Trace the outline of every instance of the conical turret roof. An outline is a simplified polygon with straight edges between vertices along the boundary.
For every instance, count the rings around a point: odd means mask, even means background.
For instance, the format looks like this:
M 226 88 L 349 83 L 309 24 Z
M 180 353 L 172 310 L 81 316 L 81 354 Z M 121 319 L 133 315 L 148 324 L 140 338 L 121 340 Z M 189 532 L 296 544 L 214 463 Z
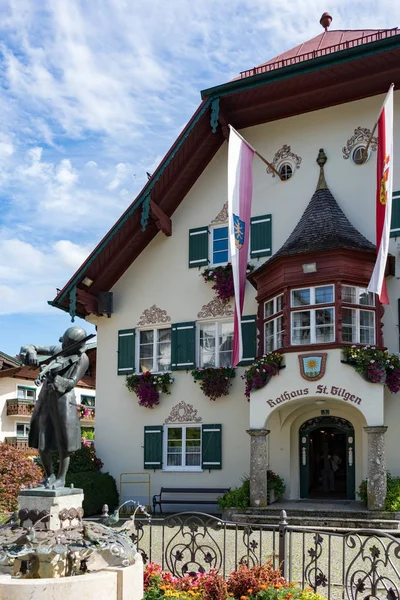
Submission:
M 289 237 L 279 250 L 269 260 L 274 260 L 279 257 L 289 256 L 333 249 L 346 249 L 366 251 L 375 251 L 376 247 L 353 226 L 337 203 L 327 186 L 325 180 L 323 168 L 327 158 L 321 149 L 317 161 L 320 166 L 320 176 L 316 191 L 295 228 Z

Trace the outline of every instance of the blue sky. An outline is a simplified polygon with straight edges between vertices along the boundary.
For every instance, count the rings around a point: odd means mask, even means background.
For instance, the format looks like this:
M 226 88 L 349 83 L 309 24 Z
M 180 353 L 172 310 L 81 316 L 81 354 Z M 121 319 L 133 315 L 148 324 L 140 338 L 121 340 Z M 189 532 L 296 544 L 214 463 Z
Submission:
M 154 170 L 200 102 L 200 90 L 230 80 L 243 70 L 268 60 L 277 54 L 321 33 L 320 16 L 327 9 L 333 17 L 332 29 L 391 28 L 400 24 L 400 4 L 391 0 L 293 0 L 285 3 L 259 0 L 0 0 L 0 350 L 14 355 L 24 343 L 53 344 L 70 324 L 69 316 L 47 305 L 47 300 L 52 299 L 137 194 L 146 181 L 146 172 Z

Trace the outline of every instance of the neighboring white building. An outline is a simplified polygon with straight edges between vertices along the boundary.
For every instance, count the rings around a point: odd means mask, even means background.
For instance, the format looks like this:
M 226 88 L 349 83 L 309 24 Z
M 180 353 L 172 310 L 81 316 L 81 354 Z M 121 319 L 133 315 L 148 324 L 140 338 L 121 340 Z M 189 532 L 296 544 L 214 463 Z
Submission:
M 236 486 L 252 471 L 253 492 L 263 490 L 263 475 L 255 470 L 257 459 L 267 456 L 264 466 L 284 477 L 288 498 L 325 497 L 352 498 L 368 471 L 368 452 L 386 440 L 386 465 L 393 474 L 400 475 L 397 441 L 400 419 L 400 394 L 393 395 L 381 384 L 369 383 L 341 360 L 341 346 L 369 342 L 399 352 L 398 299 L 400 295 L 396 233 L 400 232 L 400 191 L 394 192 L 392 254 L 395 259 L 387 278 L 392 307 L 383 308 L 366 290 L 375 258 L 375 167 L 376 139 L 372 139 L 366 163 L 358 164 L 390 84 L 400 85 L 400 36 L 397 29 L 378 31 L 327 31 L 261 66 L 242 73 L 237 79 L 202 92 L 203 102 L 137 198 L 51 304 L 80 315 L 97 325 L 98 355 L 96 414 L 96 447 L 106 469 L 118 480 L 121 473 L 151 473 L 151 494 L 159 492 L 161 486 L 200 487 Z M 226 364 L 232 333 L 233 305 L 219 302 L 201 276 L 202 268 L 227 262 L 227 127 L 230 123 L 282 174 L 282 181 L 262 162 L 255 158 L 250 261 L 256 268 L 247 285 L 244 311 L 245 365 L 272 348 L 282 351 L 284 368 L 263 389 L 253 392 L 249 404 L 244 396 L 243 367 L 239 367 L 229 394 L 212 403 L 194 382 L 190 370 L 196 366 Z M 170 395 L 161 395 L 159 406 L 150 409 L 138 406 L 137 397 L 125 387 L 125 375 L 145 369 L 156 371 L 172 369 L 175 380 Z M 320 476 L 324 447 L 341 458 L 334 494 L 323 491 Z M 309 354 L 326 363 L 322 378 L 311 381 L 301 374 L 302 357 Z M 395 149 L 400 139 L 400 92 L 395 91 Z M 322 147 L 328 159 L 316 192 L 320 171 L 316 161 Z M 134 496 L 148 500 L 144 488 L 135 487 Z M 399 172 L 394 170 L 394 190 L 400 190 Z
M 0 351 L 0 440 L 27 450 L 31 452 L 28 446 L 28 438 L 30 418 L 41 388 L 36 386 L 34 382 L 38 375 L 38 369 L 32 369 L 23 365 L 19 360 Z M 94 429 L 95 423 L 95 403 L 96 399 L 95 382 L 96 354 L 96 344 L 89 344 L 87 353 L 90 361 L 89 373 L 80 381 L 80 385 L 75 388 L 76 401 L 79 406 L 81 415 L 80 419 L 82 428 L 89 429 Z

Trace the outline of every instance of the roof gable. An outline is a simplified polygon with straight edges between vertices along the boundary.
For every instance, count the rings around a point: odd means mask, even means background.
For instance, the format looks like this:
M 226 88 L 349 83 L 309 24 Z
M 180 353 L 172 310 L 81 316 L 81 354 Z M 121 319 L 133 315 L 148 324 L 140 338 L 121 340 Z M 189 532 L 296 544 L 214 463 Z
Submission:
M 172 233 L 171 217 L 191 188 L 228 136 L 228 122 L 240 129 L 384 93 L 392 82 L 400 88 L 400 36 L 396 30 L 374 33 L 372 38 L 365 37 L 355 44 L 344 42 L 335 50 L 324 53 L 322 47 L 317 51 L 318 55 L 314 57 L 313 51 L 300 61 L 275 63 L 273 68 L 203 91 L 203 101 L 156 171 L 138 196 L 78 270 L 50 304 L 75 315 L 99 314 L 98 293 L 110 290 L 136 258 L 161 230 L 168 235 Z M 319 41 L 314 43 L 321 45 L 325 34 L 321 34 Z M 91 281 L 90 287 L 84 284 L 84 278 Z

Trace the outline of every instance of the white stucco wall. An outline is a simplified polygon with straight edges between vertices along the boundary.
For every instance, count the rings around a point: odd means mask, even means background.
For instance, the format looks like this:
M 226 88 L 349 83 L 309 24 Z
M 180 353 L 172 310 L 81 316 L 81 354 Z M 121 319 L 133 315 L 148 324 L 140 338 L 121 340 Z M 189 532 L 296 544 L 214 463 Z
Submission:
M 162 424 L 173 406 L 183 400 L 196 408 L 204 423 L 223 423 L 223 470 L 198 474 L 151 472 L 151 494 L 158 492 L 161 485 L 237 485 L 243 475 L 249 473 L 249 439 L 245 431 L 250 426 L 263 426 L 269 415 L 265 398 L 276 398 L 285 390 L 311 386 L 300 377 L 297 354 L 287 354 L 287 369 L 272 380 L 264 390 L 255 394 L 250 407 L 243 395 L 244 385 L 238 373 L 229 396 L 212 403 L 202 395 L 189 374 L 177 372 L 171 396 L 162 396 L 160 405 L 151 410 L 139 407 L 135 396 L 126 390 L 123 377 L 117 375 L 117 330 L 136 327 L 144 310 L 155 304 L 175 322 L 193 321 L 203 305 L 213 299 L 211 284 L 205 284 L 197 269 L 188 269 L 188 233 L 191 228 L 211 224 L 226 200 L 227 144 L 224 144 L 187 195 L 172 217 L 173 235 L 168 238 L 160 232 L 114 286 L 114 313 L 110 319 L 93 319 L 98 326 L 96 424 L 96 446 L 105 466 L 118 481 L 120 472 L 143 472 L 143 425 Z M 301 166 L 290 181 L 282 182 L 266 173 L 264 162 L 254 159 L 253 216 L 272 213 L 273 254 L 283 244 L 297 223 L 315 191 L 319 170 L 315 162 L 319 149 L 323 148 L 328 158 L 325 174 L 328 185 L 336 200 L 354 226 L 369 239 L 375 241 L 375 152 L 365 165 L 357 166 L 343 158 L 342 149 L 357 126 L 372 128 L 383 100 L 383 95 L 360 101 L 282 120 L 241 131 L 242 135 L 269 160 L 283 144 L 289 144 L 293 152 L 302 158 Z M 384 415 L 382 386 L 365 383 L 350 367 L 341 364 L 336 350 L 335 369 L 328 369 L 326 379 L 319 382 L 330 387 L 336 383 L 362 398 L 362 408 L 336 399 L 328 393 L 323 396 L 332 415 L 342 415 L 354 424 L 356 435 L 356 486 L 366 473 L 366 444 L 362 426 L 388 424 L 388 463 L 394 473 L 397 449 L 394 423 L 399 423 L 400 399 L 385 396 Z M 311 393 L 294 404 L 283 425 L 279 421 L 288 409 L 281 407 L 269 418 L 270 467 L 285 477 L 291 498 L 298 496 L 298 468 L 292 454 L 298 452 L 297 430 L 301 423 L 318 413 L 315 394 Z M 397 309 L 388 308 L 384 317 L 385 340 L 391 351 L 398 351 Z M 256 313 L 255 290 L 247 283 L 244 315 Z M 392 306 L 396 308 L 399 289 L 398 280 L 392 277 L 388 282 Z M 400 121 L 395 119 L 395 145 L 400 136 Z M 394 189 L 400 189 L 400 175 L 394 170 Z M 395 92 L 395 111 L 400 109 L 400 93 Z M 391 251 L 395 252 L 395 241 L 391 241 Z M 132 495 L 143 497 L 142 491 Z

